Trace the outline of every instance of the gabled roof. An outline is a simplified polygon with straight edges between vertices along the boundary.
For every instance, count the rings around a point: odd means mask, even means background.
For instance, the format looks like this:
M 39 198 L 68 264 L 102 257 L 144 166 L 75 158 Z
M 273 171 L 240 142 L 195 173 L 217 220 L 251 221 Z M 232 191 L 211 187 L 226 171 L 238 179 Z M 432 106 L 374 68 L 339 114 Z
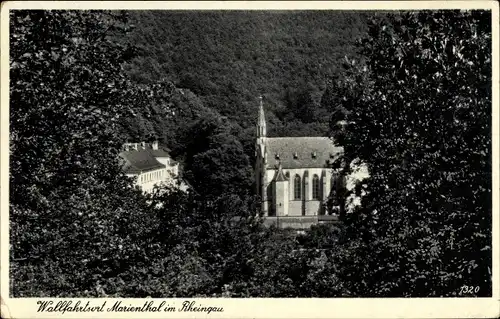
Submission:
M 119 154 L 120 157 L 124 159 L 124 163 L 123 167 L 125 174 L 131 174 L 158 169 L 165 168 L 165 166 L 158 161 L 153 154 L 149 148 L 143 149 L 140 146 L 138 150 L 134 150 L 124 151 Z
M 273 167 L 280 162 L 283 169 L 308 168 L 320 168 L 327 167 L 328 161 L 332 161 L 336 158 L 343 152 L 343 148 L 335 146 L 332 140 L 326 137 L 280 137 L 276 138 L 266 138 L 267 154 L 266 156 L 268 167 Z
M 278 168 L 275 177 L 275 181 L 288 181 L 288 180 L 284 174 L 282 169 L 281 162 L 278 166 Z

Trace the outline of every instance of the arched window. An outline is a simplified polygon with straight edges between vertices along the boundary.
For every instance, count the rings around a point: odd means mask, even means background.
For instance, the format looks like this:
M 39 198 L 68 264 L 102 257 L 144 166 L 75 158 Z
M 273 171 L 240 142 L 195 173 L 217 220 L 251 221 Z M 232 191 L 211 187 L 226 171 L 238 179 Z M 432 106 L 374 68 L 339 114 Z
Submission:
M 294 182 L 294 199 L 296 200 L 300 200 L 301 198 L 302 189 L 301 184 L 301 179 L 299 175 L 295 175 Z
M 315 174 L 313 177 L 312 186 L 312 198 L 315 199 L 320 199 L 320 186 L 319 179 L 318 175 Z

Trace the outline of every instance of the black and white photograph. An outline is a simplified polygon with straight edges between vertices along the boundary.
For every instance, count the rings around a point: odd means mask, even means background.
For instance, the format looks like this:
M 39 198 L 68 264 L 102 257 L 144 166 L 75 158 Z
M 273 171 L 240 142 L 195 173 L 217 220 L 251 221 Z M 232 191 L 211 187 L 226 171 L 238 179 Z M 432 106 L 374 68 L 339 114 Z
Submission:
M 1 8 L 9 28 L 1 33 L 8 46 L 8 82 L 2 81 L 9 104 L 2 103 L 2 193 L 2 231 L 2 259 L 2 278 L 8 278 L 8 287 L 2 287 L 2 313 L 15 313 L 6 300 L 33 298 L 33 318 L 66 311 L 95 311 L 88 307 L 54 305 L 65 298 L 124 300 L 101 305 L 109 312 L 175 311 L 177 316 L 217 316 L 223 313 L 216 300 L 265 298 L 306 300 L 349 298 L 498 298 L 498 247 L 494 242 L 498 221 L 498 166 L 498 98 L 497 56 L 493 56 L 499 8 L 402 9 L 396 0 L 392 8 L 298 9 L 255 7 L 251 9 L 195 8 L 201 4 L 193 1 L 189 9 L 66 8 Z M 148 304 L 127 302 L 127 298 L 153 300 Z

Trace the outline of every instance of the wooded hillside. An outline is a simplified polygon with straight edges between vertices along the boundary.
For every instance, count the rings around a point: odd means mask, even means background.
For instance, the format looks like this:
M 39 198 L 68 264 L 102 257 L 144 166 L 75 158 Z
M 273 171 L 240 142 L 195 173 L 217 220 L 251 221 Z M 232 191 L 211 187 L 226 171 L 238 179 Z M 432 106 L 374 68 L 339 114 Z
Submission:
M 126 65 L 126 70 L 133 80 L 139 83 L 154 83 L 163 79 L 171 81 L 179 88 L 188 89 L 198 96 L 205 107 L 211 108 L 234 121 L 244 129 L 253 128 L 257 112 L 257 98 L 261 93 L 265 99 L 267 116 L 270 123 L 269 134 L 279 136 L 321 135 L 326 132 L 329 115 L 326 109 L 321 107 L 321 97 L 328 80 L 338 73 L 345 56 L 356 57 L 355 40 L 366 33 L 368 16 L 373 17 L 373 13 L 332 11 L 233 11 L 229 12 L 217 11 L 138 11 L 131 13 L 130 18 L 134 28 L 127 38 L 121 39 L 137 45 L 139 52 L 138 56 Z

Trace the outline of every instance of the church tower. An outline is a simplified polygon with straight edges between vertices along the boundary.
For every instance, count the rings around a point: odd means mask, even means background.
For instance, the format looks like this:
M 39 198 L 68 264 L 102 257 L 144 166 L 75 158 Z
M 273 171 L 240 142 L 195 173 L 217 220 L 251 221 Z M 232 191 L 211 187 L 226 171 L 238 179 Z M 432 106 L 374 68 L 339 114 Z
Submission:
M 262 97 L 261 95 L 259 98 L 259 111 L 257 123 L 257 136 L 255 148 L 256 150 L 256 156 L 255 175 L 257 179 L 256 183 L 257 191 L 261 198 L 262 203 L 261 206 L 261 211 L 264 216 L 268 216 L 268 201 L 267 190 L 268 184 L 266 181 L 266 166 L 267 168 L 266 155 L 267 151 L 266 146 L 266 138 L 267 130 Z
M 265 138 L 267 133 L 265 117 L 263 103 L 263 99 L 261 95 L 259 98 L 259 114 L 257 126 L 257 137 L 258 139 Z

